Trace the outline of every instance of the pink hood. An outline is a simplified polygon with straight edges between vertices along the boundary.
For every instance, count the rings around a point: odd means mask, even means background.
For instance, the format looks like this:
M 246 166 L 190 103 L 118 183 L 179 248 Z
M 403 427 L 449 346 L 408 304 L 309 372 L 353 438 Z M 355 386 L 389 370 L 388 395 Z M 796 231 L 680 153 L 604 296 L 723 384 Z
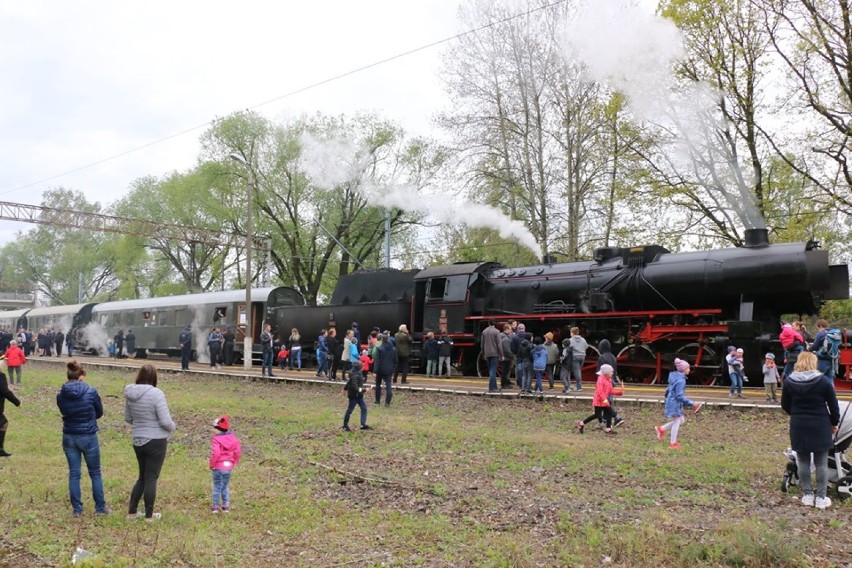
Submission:
M 241 456 L 241 445 L 239 440 L 231 431 L 215 435 L 211 440 L 211 454 L 209 464 L 211 469 L 231 470 L 239 463 Z

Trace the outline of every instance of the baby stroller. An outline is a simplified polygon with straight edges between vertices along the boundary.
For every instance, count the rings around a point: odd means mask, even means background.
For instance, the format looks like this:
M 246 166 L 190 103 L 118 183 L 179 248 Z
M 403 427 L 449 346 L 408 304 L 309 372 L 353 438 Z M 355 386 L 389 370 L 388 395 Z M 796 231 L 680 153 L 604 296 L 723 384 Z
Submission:
M 839 428 L 834 439 L 834 449 L 829 451 L 828 460 L 828 482 L 835 485 L 839 499 L 844 500 L 852 496 L 852 466 L 843 453 L 849 448 L 852 438 L 852 403 L 840 400 L 839 404 L 840 416 Z M 798 485 L 799 480 L 797 471 L 796 452 L 789 448 L 783 452 L 788 458 L 788 463 L 782 479 L 781 490 L 786 493 L 790 486 Z

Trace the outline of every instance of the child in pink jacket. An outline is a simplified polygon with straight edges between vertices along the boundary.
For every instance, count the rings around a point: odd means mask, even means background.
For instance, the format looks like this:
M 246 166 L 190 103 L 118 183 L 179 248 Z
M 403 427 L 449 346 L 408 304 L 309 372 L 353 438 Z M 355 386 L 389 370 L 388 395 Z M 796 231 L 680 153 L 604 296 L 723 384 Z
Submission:
M 238 464 L 241 457 L 241 445 L 239 440 L 230 430 L 230 423 L 228 415 L 222 415 L 214 421 L 213 425 L 215 432 L 211 440 L 211 455 L 209 461 L 209 466 L 212 471 L 213 484 L 211 512 L 215 514 L 220 511 L 220 500 L 221 502 L 221 512 L 228 513 L 230 509 L 229 484 L 233 468 Z
M 613 367 L 608 364 L 603 364 L 600 369 L 593 398 L 594 413 L 583 420 L 578 421 L 576 425 L 581 435 L 584 431 L 585 423 L 594 420 L 604 419 L 606 428 L 604 432 L 608 435 L 613 435 L 617 433 L 611 428 L 613 415 L 609 399 L 610 395 L 619 396 L 623 395 L 623 390 L 614 388 L 612 382 L 612 378 L 614 371 Z

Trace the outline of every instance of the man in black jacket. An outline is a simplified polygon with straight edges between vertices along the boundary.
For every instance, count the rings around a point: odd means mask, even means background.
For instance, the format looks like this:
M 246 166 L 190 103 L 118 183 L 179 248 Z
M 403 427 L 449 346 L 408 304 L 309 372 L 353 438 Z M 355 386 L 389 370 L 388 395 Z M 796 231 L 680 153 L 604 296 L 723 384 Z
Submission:
M 337 373 L 340 363 L 341 350 L 339 342 L 336 337 L 336 328 L 329 328 L 327 338 L 328 357 L 330 358 L 329 363 L 329 378 L 333 381 L 337 381 Z
M 376 350 L 373 364 L 376 375 L 375 402 L 380 405 L 381 400 L 381 391 L 382 385 L 384 382 L 386 393 L 386 397 L 385 406 L 390 406 L 392 398 L 392 391 L 391 387 L 393 374 L 397 366 L 397 350 L 390 341 L 390 335 L 386 334 L 382 336 L 381 343 Z
M 5 416 L 4 412 L 6 399 L 11 402 L 16 406 L 20 408 L 21 402 L 8 387 L 8 383 L 6 375 L 0 370 L 0 457 L 9 457 L 12 455 L 5 451 L 4 445 L 8 424 L 8 420 Z
M 362 371 L 363 367 L 361 361 L 354 361 L 349 374 L 349 379 L 344 388 L 344 392 L 346 392 L 349 402 L 347 410 L 345 414 L 342 429 L 347 432 L 351 430 L 349 426 L 349 419 L 356 405 L 360 407 L 360 426 L 362 430 L 367 430 L 371 429 L 367 424 L 367 417 L 368 411 L 366 403 L 364 401 L 364 394 L 370 387 L 364 384 L 364 377 Z
M 223 363 L 227 366 L 232 366 L 234 358 L 235 335 L 231 327 L 227 327 L 223 334 L 223 338 L 224 342 L 223 347 Z

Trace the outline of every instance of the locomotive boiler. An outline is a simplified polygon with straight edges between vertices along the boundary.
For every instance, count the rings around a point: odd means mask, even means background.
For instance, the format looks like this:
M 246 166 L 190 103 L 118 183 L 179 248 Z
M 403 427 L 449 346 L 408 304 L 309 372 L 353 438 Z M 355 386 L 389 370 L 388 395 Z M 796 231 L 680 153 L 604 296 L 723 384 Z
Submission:
M 437 266 L 399 276 L 395 271 L 358 272 L 340 282 L 330 305 L 315 309 L 307 318 L 301 308 L 276 308 L 281 316 L 312 342 L 318 331 L 337 322 L 359 321 L 362 330 L 376 326 L 392 331 L 405 322 L 418 342 L 427 331 L 450 334 L 455 344 L 454 364 L 467 374 L 481 371 L 479 337 L 488 320 L 524 322 L 527 331 L 539 336 L 550 330 L 558 341 L 572 327 L 579 327 L 590 345 L 586 367 L 589 379 L 593 378 L 599 339 L 609 339 L 619 360 L 619 376 L 628 381 L 653 382 L 664 378 L 675 356 L 687 359 L 693 365 L 692 381 L 710 384 L 723 378 L 726 371 L 721 359 L 726 347 L 733 344 L 746 350 L 747 372 L 757 377 L 764 353 L 771 351 L 781 354 L 777 339 L 782 314 L 815 314 L 825 300 L 848 298 L 849 278 L 847 265 L 830 266 L 828 254 L 812 242 L 769 245 L 765 230 L 749 230 L 743 247 L 674 254 L 659 246 L 598 248 L 590 261 L 511 267 L 489 262 Z

